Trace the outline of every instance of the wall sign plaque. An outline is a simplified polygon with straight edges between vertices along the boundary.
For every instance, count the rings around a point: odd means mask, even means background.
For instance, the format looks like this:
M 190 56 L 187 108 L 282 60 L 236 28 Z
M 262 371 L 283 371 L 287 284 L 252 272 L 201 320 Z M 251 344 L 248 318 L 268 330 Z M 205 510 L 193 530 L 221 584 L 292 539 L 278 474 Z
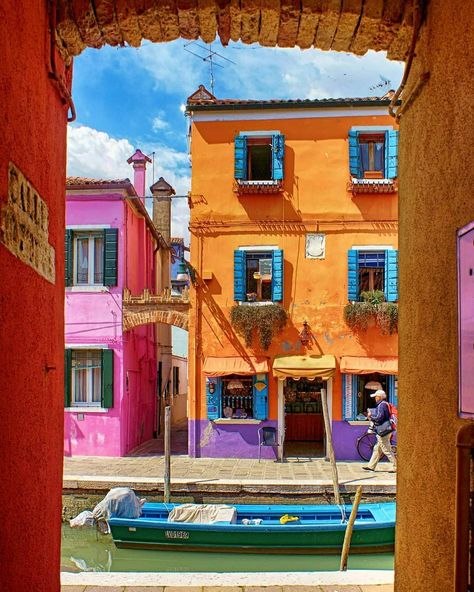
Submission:
M 48 227 L 49 223 L 47 205 L 33 186 L 16 166 L 10 161 L 8 173 L 8 200 L 1 210 L 0 233 L 0 242 L 13 254 L 19 259 L 31 267 L 43 277 L 53 284 L 55 283 L 55 250 L 49 243 Z
M 459 416 L 466 418 L 474 418 L 474 221 L 458 231 L 457 245 L 458 263 L 458 330 L 459 340 L 458 347 L 459 353 L 458 357 L 459 371 Z

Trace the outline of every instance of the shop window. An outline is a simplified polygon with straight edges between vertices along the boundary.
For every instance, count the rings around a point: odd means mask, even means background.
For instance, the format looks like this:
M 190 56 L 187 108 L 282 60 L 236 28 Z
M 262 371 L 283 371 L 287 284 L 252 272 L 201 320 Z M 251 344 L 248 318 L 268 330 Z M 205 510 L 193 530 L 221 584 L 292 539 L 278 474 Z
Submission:
M 268 397 L 268 374 L 259 374 L 254 376 L 236 375 L 208 378 L 206 382 L 206 388 L 208 419 L 212 420 L 221 419 L 234 420 L 257 419 L 262 420 L 267 419 Z
M 367 410 L 376 407 L 375 399 L 369 396 L 379 389 L 384 390 L 387 395 L 387 401 L 393 403 L 396 407 L 398 403 L 398 378 L 394 375 L 387 375 L 375 373 L 361 375 L 343 374 L 343 416 L 344 420 L 365 420 L 367 415 Z
M 234 253 L 234 300 L 241 302 L 266 302 L 279 301 L 283 300 L 283 250 L 277 250 L 257 252 L 238 249 Z
M 386 301 L 391 302 L 398 301 L 398 250 L 372 251 L 367 251 L 352 249 L 348 251 L 348 300 L 353 301 L 357 301 L 361 299 L 361 293 L 365 291 L 379 290 L 384 292 Z
M 234 175 L 236 180 L 245 182 L 246 181 L 254 182 L 265 181 L 277 181 L 283 179 L 284 166 L 284 136 L 277 133 L 272 133 L 267 136 L 260 135 L 256 136 L 242 134 L 235 138 L 235 168 Z
M 369 129 L 361 131 L 349 131 L 349 149 L 350 171 L 351 175 L 356 178 L 389 179 L 397 178 L 398 159 L 398 131 L 392 130 L 383 132 L 371 131 Z
M 113 350 L 105 350 L 67 349 L 65 353 L 65 407 L 113 407 Z
M 65 278 L 66 286 L 95 286 L 100 285 L 113 286 L 117 285 L 117 249 L 118 229 L 108 229 L 86 232 L 67 229 L 65 239 Z

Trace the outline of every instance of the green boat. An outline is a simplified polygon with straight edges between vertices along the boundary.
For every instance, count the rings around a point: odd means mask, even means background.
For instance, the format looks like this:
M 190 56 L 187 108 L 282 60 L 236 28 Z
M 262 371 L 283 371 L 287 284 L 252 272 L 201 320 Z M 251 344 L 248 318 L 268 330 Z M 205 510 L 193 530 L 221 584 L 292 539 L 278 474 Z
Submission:
M 252 553 L 260 551 L 267 553 L 293 553 L 340 554 L 342 547 L 348 519 L 352 506 L 318 505 L 232 505 L 235 512 L 232 522 L 216 522 L 208 524 L 168 521 L 169 513 L 180 504 L 145 503 L 140 518 L 130 519 L 113 516 L 108 520 L 114 542 L 117 547 L 164 550 Z M 385 553 L 393 550 L 395 537 L 395 503 L 360 504 L 354 525 L 351 542 L 351 553 Z

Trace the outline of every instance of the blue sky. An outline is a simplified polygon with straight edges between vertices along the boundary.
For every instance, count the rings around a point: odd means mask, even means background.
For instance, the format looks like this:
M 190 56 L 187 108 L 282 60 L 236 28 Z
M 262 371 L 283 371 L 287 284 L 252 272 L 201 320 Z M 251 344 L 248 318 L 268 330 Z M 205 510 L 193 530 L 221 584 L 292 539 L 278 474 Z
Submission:
M 88 49 L 74 61 L 73 95 L 78 119 L 68 129 L 68 174 L 104 178 L 133 178 L 133 173 L 126 160 L 138 146 L 147 154 L 155 152 L 155 177 L 164 176 L 181 195 L 188 192 L 190 184 L 190 174 L 186 140 L 186 123 L 182 110 L 187 98 L 202 84 L 210 89 L 210 70 L 208 62 L 189 53 L 186 49 L 204 56 L 208 52 L 201 42 L 186 46 L 184 39 L 165 44 L 146 43 L 138 49 L 106 47 L 100 50 Z M 342 53 L 311 50 L 265 48 L 234 43 L 225 48 L 216 41 L 211 48 L 227 59 L 216 57 L 214 94 L 219 98 L 240 98 L 245 99 L 355 97 L 384 94 L 389 88 L 398 88 L 404 68 L 401 63 L 388 61 L 383 53 L 370 52 L 362 57 Z M 188 237 L 186 200 L 175 200 L 173 208 L 173 235 Z M 150 169 L 147 181 L 153 182 Z

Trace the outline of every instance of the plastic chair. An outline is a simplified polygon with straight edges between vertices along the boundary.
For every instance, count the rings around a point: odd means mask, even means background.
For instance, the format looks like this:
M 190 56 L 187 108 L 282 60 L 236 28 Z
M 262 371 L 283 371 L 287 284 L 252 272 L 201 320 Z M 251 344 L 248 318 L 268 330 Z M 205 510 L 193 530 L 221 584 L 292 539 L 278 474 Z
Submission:
M 277 429 L 273 427 L 262 427 L 258 429 L 258 438 L 259 442 L 258 453 L 258 461 L 260 464 L 261 456 L 261 450 L 262 446 L 269 446 L 277 449 L 277 459 L 278 457 L 278 446 Z

